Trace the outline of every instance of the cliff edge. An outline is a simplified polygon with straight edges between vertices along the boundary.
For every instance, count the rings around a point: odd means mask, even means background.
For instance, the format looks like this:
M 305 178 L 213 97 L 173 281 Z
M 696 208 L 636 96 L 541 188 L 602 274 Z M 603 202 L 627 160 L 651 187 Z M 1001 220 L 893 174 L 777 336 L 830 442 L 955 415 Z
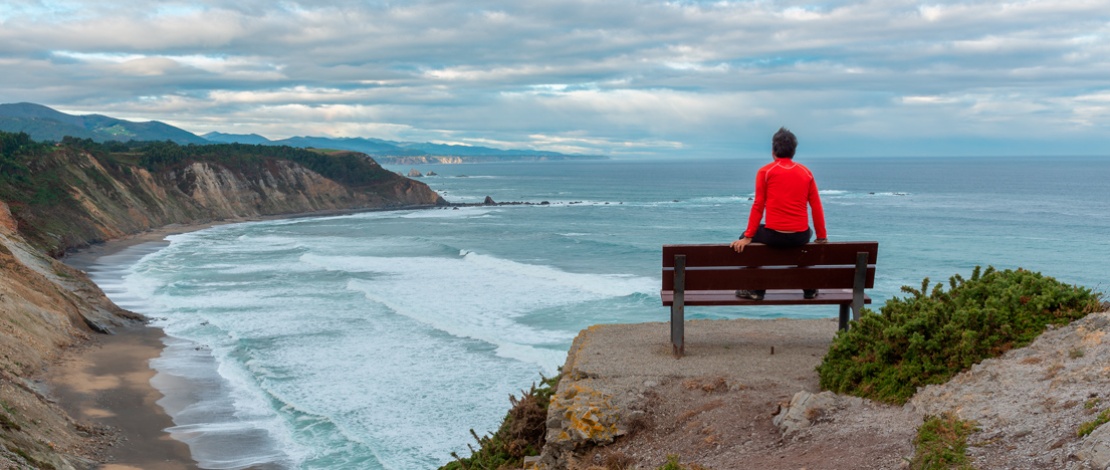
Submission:
M 1068 325 L 1050 328 L 1029 345 L 983 361 L 944 384 L 924 387 L 903 407 L 820 391 L 816 369 L 836 332 L 836 320 L 700 320 L 687 323 L 687 356 L 677 360 L 671 355 L 666 323 L 596 326 L 582 331 L 573 343 L 548 412 L 546 443 L 538 469 L 660 468 L 674 454 L 685 464 L 696 464 L 716 470 L 759 468 L 909 468 L 916 431 L 925 417 L 950 413 L 977 424 L 967 453 L 976 469 L 1052 468 L 1082 470 L 1110 469 L 1110 426 L 1102 425 L 1083 437 L 1077 431 L 1110 406 L 1110 312 L 1093 313 Z

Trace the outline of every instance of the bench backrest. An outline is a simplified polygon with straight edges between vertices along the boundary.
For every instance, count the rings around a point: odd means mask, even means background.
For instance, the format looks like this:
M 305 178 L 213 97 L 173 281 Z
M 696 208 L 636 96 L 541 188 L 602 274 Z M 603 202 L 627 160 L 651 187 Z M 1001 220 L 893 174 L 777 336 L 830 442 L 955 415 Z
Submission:
M 810 244 L 795 248 L 774 248 L 761 244 L 749 244 L 742 253 L 737 253 L 728 245 L 663 245 L 662 291 L 674 290 L 675 255 L 685 255 L 685 290 L 784 289 L 833 289 L 853 287 L 858 253 L 867 253 L 865 288 L 873 288 L 877 260 L 878 242 L 833 242 L 821 244 Z

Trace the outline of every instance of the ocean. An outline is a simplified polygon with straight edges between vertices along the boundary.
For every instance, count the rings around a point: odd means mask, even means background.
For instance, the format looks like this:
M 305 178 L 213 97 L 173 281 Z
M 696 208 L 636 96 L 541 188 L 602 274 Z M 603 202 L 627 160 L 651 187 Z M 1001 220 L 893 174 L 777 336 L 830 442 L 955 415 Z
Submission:
M 668 321 L 668 310 L 659 304 L 661 244 L 728 243 L 742 231 L 751 203 L 754 173 L 765 159 L 693 161 L 608 161 L 406 166 L 389 169 L 438 173 L 421 179 L 451 202 L 520 201 L 533 204 L 388 211 L 231 224 L 169 237 L 166 242 L 139 245 L 100 259 L 87 269 L 94 280 L 122 307 L 148 315 L 167 333 L 165 352 L 150 365 L 158 372 L 152 383 L 167 396 L 160 402 L 177 424 L 168 431 L 188 444 L 202 468 L 346 469 L 428 469 L 451 461 L 450 452 L 468 455 L 472 428 L 480 435 L 495 430 L 509 408 L 508 397 L 557 372 L 576 333 L 593 324 Z M 806 161 L 819 181 L 831 241 L 876 240 L 880 245 L 873 308 L 926 278 L 938 283 L 955 274 L 968 275 L 976 265 L 1036 270 L 1065 282 L 1106 291 L 1110 241 L 1110 158 L 828 158 Z M 813 307 L 687 308 L 687 318 L 816 318 L 837 316 L 836 308 Z

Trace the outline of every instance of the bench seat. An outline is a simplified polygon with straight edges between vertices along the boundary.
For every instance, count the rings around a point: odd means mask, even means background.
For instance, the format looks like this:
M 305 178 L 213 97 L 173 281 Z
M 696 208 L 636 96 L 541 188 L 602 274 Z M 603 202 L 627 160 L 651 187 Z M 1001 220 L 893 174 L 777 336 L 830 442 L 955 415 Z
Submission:
M 853 289 L 822 289 L 816 299 L 804 299 L 801 290 L 767 290 L 764 299 L 759 301 L 735 297 L 735 290 L 720 290 L 686 291 L 684 304 L 690 306 L 726 306 L 730 305 L 747 306 L 770 305 L 835 305 L 850 304 L 853 299 Z M 669 306 L 673 305 L 674 291 L 661 291 L 662 305 Z M 863 303 L 868 304 L 872 302 L 871 298 L 865 294 Z

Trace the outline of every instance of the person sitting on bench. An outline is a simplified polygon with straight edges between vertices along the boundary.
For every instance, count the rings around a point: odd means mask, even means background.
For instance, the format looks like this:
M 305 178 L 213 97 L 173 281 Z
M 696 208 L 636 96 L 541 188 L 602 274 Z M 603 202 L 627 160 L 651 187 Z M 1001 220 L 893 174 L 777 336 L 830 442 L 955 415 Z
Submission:
M 815 179 L 808 168 L 793 161 L 797 145 L 797 137 L 783 126 L 772 138 L 772 162 L 760 168 L 756 176 L 754 200 L 746 229 L 738 240 L 732 241 L 731 246 L 737 253 L 743 252 L 745 246 L 753 242 L 765 244 L 776 247 L 795 247 L 807 244 L 815 230 L 817 243 L 827 243 L 824 215 Z M 743 290 L 736 290 L 737 297 L 762 300 L 765 294 L 764 290 Z M 817 295 L 817 289 L 803 291 L 805 299 L 814 299 Z M 810 229 L 807 206 L 812 210 L 813 230 Z

